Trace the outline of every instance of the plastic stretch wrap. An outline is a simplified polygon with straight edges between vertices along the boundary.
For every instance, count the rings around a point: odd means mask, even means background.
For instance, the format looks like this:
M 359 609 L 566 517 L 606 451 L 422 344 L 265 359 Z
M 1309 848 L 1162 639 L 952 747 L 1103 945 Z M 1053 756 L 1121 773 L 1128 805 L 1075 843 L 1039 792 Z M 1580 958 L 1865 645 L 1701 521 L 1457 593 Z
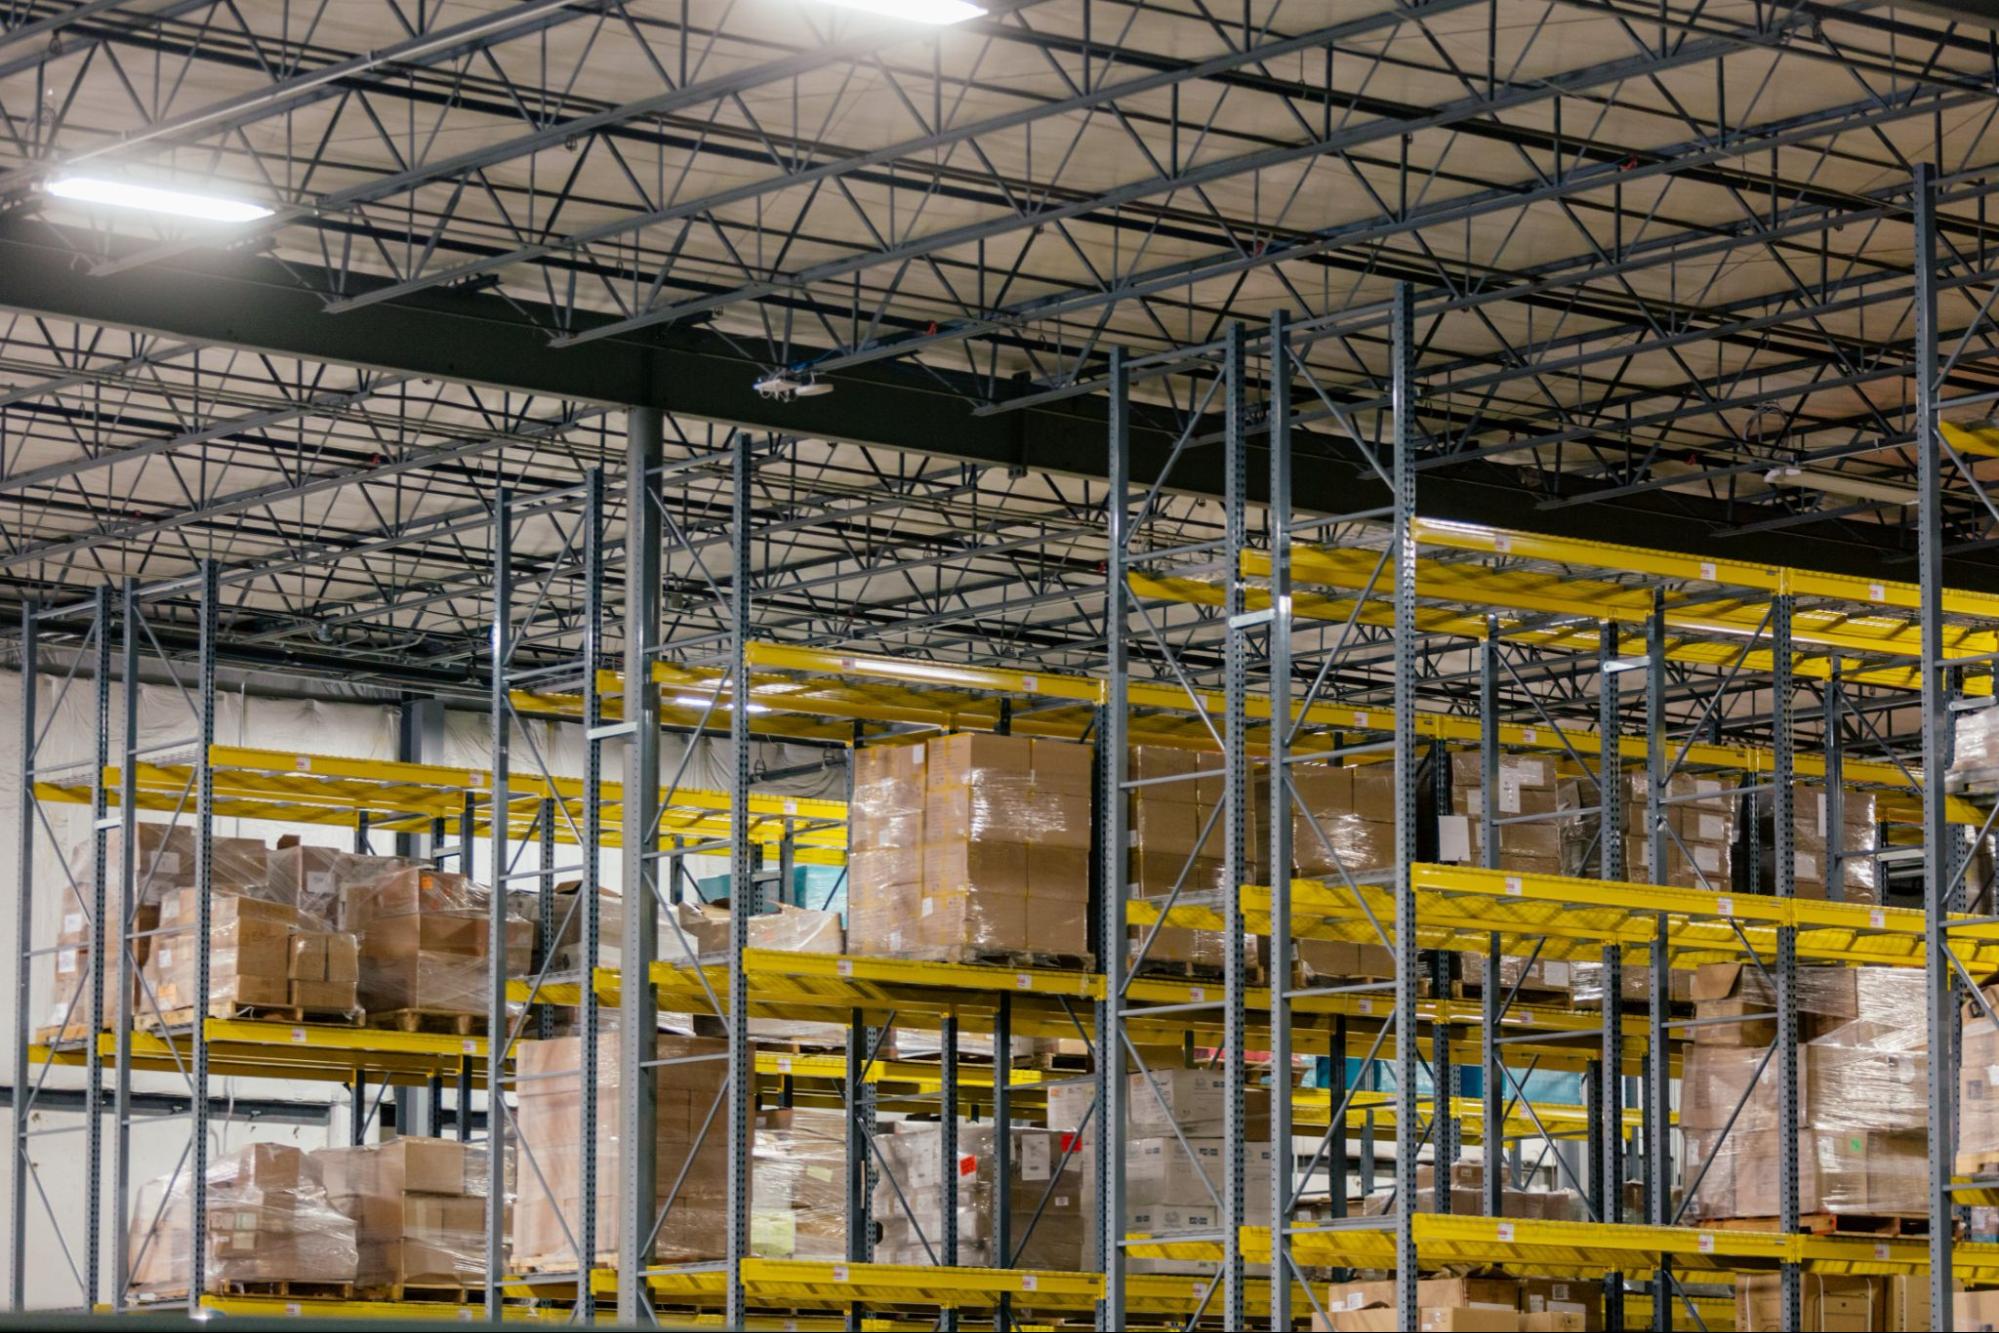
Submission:
M 1839 1025 L 1799 1047 L 1801 1209 L 1806 1212 L 1921 1213 L 1927 1211 L 1925 1143 L 1929 1125 L 1926 1043 L 1921 1026 L 1861 1019 Z M 1765 1048 L 1698 1043 L 1685 1055 L 1680 1120 L 1686 1143 L 1681 1186 L 1693 1196 L 1690 1212 L 1699 1217 L 1761 1217 L 1777 1215 L 1778 1086 L 1773 1066 L 1764 1065 Z M 1845 1003 L 1836 979 L 1822 989 L 1806 985 L 1801 976 L 1800 1001 L 1822 1008 Z M 1905 1018 L 1884 1002 L 1879 1011 Z
M 1509 1218 L 1573 1221 L 1587 1220 L 1587 1211 L 1578 1193 L 1567 1189 L 1518 1189 L 1507 1183 L 1502 1185 L 1501 1216 Z M 1454 1215 L 1474 1216 L 1483 1214 L 1483 1166 L 1476 1161 L 1453 1162 L 1449 1175 L 1450 1208 Z M 1435 1212 L 1435 1170 L 1427 1164 L 1418 1167 L 1417 1212 Z M 1385 1190 L 1368 1195 L 1362 1202 L 1361 1213 L 1365 1216 L 1383 1216 L 1393 1210 L 1393 1191 Z
M 773 909 L 749 917 L 748 948 L 831 955 L 845 952 L 845 932 L 838 913 L 780 904 Z M 684 962 L 687 953 L 679 941 L 683 938 L 699 960 L 709 963 L 726 962 L 729 950 L 729 906 L 726 901 L 702 904 L 676 903 L 672 924 L 662 924 L 658 955 L 665 961 Z M 844 1045 L 848 1029 L 844 1024 L 752 1017 L 749 1030 L 753 1041 L 787 1043 L 833 1049 Z M 697 1016 L 696 1030 L 712 1035 L 726 1035 L 720 1020 L 711 1015 Z
M 1888 1027 L 1919 1031 L 1924 1021 L 1925 977 L 1918 969 L 1801 966 L 1795 974 L 1800 1041 L 1812 1042 L 1863 1016 Z M 1690 1031 L 1695 1043 L 1706 1045 L 1766 1048 L 1777 1039 L 1774 988 L 1763 970 L 1745 963 L 1702 964 L 1692 976 L 1692 992 L 1697 1018 L 1732 1021 L 1703 1023 Z
M 291 940 L 300 927 L 299 913 L 288 905 L 251 898 L 230 896 L 210 898 L 209 993 L 211 1008 L 285 1007 L 291 1004 L 290 980 Z M 196 934 L 199 917 L 198 889 L 178 890 L 159 905 L 158 933 L 143 970 L 144 984 L 164 1016 L 192 1008 L 198 1000 L 199 963 Z M 151 1004 L 143 1012 L 150 1017 Z
M 1589 960 L 1572 960 L 1570 967 L 1570 996 L 1575 1005 L 1600 1006 L 1604 997 L 1603 970 L 1601 962 Z M 1622 969 L 1621 1000 L 1626 1003 L 1649 1004 L 1652 993 L 1652 978 L 1649 966 L 1627 964 Z M 1691 1001 L 1691 974 L 1677 968 L 1670 975 L 1670 1004 Z
M 960 1121 L 958 1125 L 957 1189 L 958 1259 L 959 1265 L 1073 1271 L 1081 1269 L 1090 1218 L 1085 1194 L 1086 1178 L 1080 1144 L 1068 1133 L 1034 1128 L 1011 1129 L 1010 1220 L 1013 1254 L 1004 1260 L 993 1251 L 997 1175 L 993 1125 Z M 883 1263 L 930 1264 L 941 1229 L 942 1164 L 938 1127 L 932 1123 L 904 1122 L 878 1142 L 911 1210 L 905 1211 L 890 1187 L 877 1190 L 875 1210 L 879 1228 L 875 1259 Z
M 689 1262 L 724 1258 L 728 1169 L 726 1105 L 717 1102 L 727 1077 L 726 1042 L 660 1034 L 655 1058 L 663 1062 L 648 1069 L 657 1105 L 654 1185 L 660 1206 L 674 1200 L 655 1236 L 650 1256 L 660 1262 Z M 515 1261 L 550 1268 L 574 1267 L 573 1242 L 581 1217 L 581 1097 L 582 1037 L 566 1037 L 517 1045 L 517 1125 L 522 1163 L 512 1220 Z M 599 1033 L 596 1134 L 596 1242 L 600 1258 L 617 1253 L 619 1222 L 616 1200 L 623 1143 L 620 1088 L 623 1080 L 616 1029 Z
M 369 1012 L 416 1011 L 442 1014 L 484 1016 L 490 1004 L 488 890 L 465 877 L 422 867 L 400 870 L 350 893 L 349 920 L 357 923 L 360 934 L 360 1002 Z M 531 965 L 534 923 L 509 911 L 506 924 L 507 945 L 506 974 L 511 977 L 527 975 Z
M 260 1142 L 212 1164 L 207 1175 L 206 1233 L 202 1244 L 204 1287 L 213 1291 L 229 1284 L 257 1285 L 283 1282 L 354 1283 L 359 1259 L 355 1222 L 331 1206 L 312 1159 L 296 1146 Z M 185 1293 L 191 1273 L 191 1179 L 185 1171 L 147 1182 L 136 1195 L 129 1236 L 130 1280 L 135 1291 L 157 1294 Z
M 474 1287 L 484 1282 L 486 1203 L 490 1190 L 489 1160 L 485 1148 L 436 1138 L 406 1137 L 382 1144 L 319 1150 L 311 1154 L 331 1207 L 353 1221 L 358 1252 L 357 1282 L 365 1288 L 432 1287 Z
M 1579 837 L 1583 821 L 1576 812 L 1581 805 L 1575 782 L 1559 778 L 1554 761 L 1546 756 L 1500 755 L 1495 807 L 1500 868 L 1535 874 L 1575 874 L 1581 872 L 1580 855 L 1587 842 Z M 1452 755 L 1452 813 L 1439 821 L 1439 856 L 1442 860 L 1484 865 L 1483 842 L 1484 789 L 1482 756 L 1472 751 Z
M 1986 1014 L 1987 1005 L 1999 1013 L 1999 983 L 1983 987 L 1984 1004 L 1975 997 L 1966 1000 L 1961 1010 L 1959 1094 L 1959 1119 L 1956 1170 L 1963 1174 L 1985 1179 L 1999 1174 L 1999 1029 Z
M 846 1115 L 838 1109 L 800 1107 L 763 1112 L 758 1121 L 753 1170 L 752 1252 L 761 1258 L 838 1261 L 846 1259 L 849 1233 L 846 1211 Z
M 1738 796 L 1733 783 L 1714 777 L 1680 775 L 1669 779 L 1664 794 L 1663 817 L 1669 830 L 1663 873 L 1655 874 L 1651 862 L 1651 827 L 1647 818 L 1648 777 L 1629 773 L 1626 780 L 1623 816 L 1625 879 L 1726 892 L 1734 886 L 1734 846 L 1736 841 Z
M 1501 957 L 1498 970 L 1502 994 L 1516 994 L 1522 997 L 1551 993 L 1566 995 L 1572 990 L 1573 968 L 1568 961 L 1537 958 L 1531 961 L 1526 957 L 1508 954 Z M 1467 953 L 1460 955 L 1464 981 L 1482 987 L 1486 984 L 1487 958 L 1484 954 Z
M 1951 773 L 1959 775 L 1984 775 L 1999 765 L 1999 709 L 1985 708 L 1955 714 L 1955 740 Z
M 352 892 L 399 871 L 419 868 L 414 862 L 399 857 L 358 855 L 327 847 L 301 845 L 289 834 L 267 855 L 265 865 L 265 896 L 297 906 L 306 924 L 320 929 L 353 930 L 358 928 L 348 922 L 347 899 Z
M 301 1010 L 352 1015 L 358 1013 L 359 957 L 358 936 L 345 932 L 307 930 L 293 934 L 290 943 L 288 977 L 290 1006 Z
M 1050 954 L 1081 958 L 1086 952 L 1093 768 L 1091 749 L 1071 743 L 1008 736 L 955 735 L 916 745 L 864 748 L 856 757 L 855 799 L 850 803 L 850 933 L 856 952 L 951 960 L 990 954 Z

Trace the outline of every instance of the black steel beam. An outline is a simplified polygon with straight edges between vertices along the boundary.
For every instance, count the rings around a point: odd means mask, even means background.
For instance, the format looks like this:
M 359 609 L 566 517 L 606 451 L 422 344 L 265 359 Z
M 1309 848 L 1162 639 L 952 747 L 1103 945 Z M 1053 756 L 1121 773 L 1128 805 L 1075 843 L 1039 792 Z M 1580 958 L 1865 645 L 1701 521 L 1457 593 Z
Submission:
M 103 238 L 67 237 L 39 219 L 0 219 L 0 308 L 296 357 L 490 385 L 583 402 L 655 406 L 669 413 L 774 433 L 855 442 L 987 464 L 1097 477 L 1104 476 L 1105 405 L 1093 397 L 986 416 L 972 415 L 986 380 L 966 374 L 899 363 L 873 365 L 838 375 L 834 394 L 787 402 L 764 399 L 752 387 L 760 372 L 730 341 L 702 327 L 650 330 L 568 351 L 548 348 L 546 331 L 557 323 L 553 309 L 481 292 L 432 290 L 339 315 L 325 314 L 319 294 L 335 280 L 330 273 L 257 255 L 206 251 L 116 276 L 91 277 L 79 248 L 103 255 Z M 1536 512 L 1543 494 L 1524 485 L 1518 469 L 1474 461 L 1424 473 L 1425 516 L 1692 552 L 1706 548 L 1711 534 L 1766 515 L 1765 507 L 1666 492 L 1626 497 L 1554 512 Z M 1739 557 L 1879 577 L 1887 561 L 1914 555 L 1898 528 L 1830 519 L 1809 527 L 1730 538 L 1727 548 Z M 1342 442 L 1298 432 L 1295 505 L 1304 511 L 1349 512 L 1387 500 Z M 1156 475 L 1173 441 L 1168 430 L 1133 413 L 1132 478 L 1141 485 Z M 1218 443 L 1175 465 L 1175 481 L 1186 490 L 1220 497 L 1223 487 L 1222 451 Z M 1982 552 L 1952 559 L 1947 577 L 1957 586 L 1999 591 L 1999 556 Z M 1261 502 L 1268 468 L 1259 443 L 1251 446 L 1252 502 Z M 793 360 L 811 360 L 811 349 L 794 348 Z

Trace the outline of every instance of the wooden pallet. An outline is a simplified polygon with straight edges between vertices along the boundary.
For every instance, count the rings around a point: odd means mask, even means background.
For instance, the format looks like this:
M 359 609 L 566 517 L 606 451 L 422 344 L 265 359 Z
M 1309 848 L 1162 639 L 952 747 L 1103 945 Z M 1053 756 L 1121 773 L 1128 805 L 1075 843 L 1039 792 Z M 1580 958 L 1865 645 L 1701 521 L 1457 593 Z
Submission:
M 1927 1216 L 1884 1214 L 1836 1214 L 1819 1212 L 1800 1215 L 1798 1230 L 1801 1234 L 1820 1235 L 1859 1235 L 1880 1237 L 1921 1236 L 1929 1233 Z M 1780 1230 L 1779 1221 L 1774 1216 L 1713 1219 L 1700 1224 L 1711 1229 L 1775 1232 Z
M 363 1298 L 369 1300 L 447 1304 L 483 1304 L 485 1294 L 483 1287 L 468 1287 L 456 1283 L 419 1281 L 360 1288 Z
M 1025 970 L 1049 970 L 1092 971 L 1095 960 L 1088 954 L 1050 953 L 1027 951 L 986 949 L 969 946 L 959 946 L 944 951 L 940 960 L 951 963 L 994 966 Z
M 57 1046 L 87 1042 L 93 1035 L 92 1029 L 86 1024 L 70 1024 L 62 1027 L 53 1026 L 36 1029 L 32 1038 L 35 1044 L 46 1046 Z
M 486 1015 L 462 1012 L 425 1009 L 397 1009 L 367 1013 L 364 1025 L 371 1029 L 391 1030 L 407 1033 L 436 1033 L 448 1035 L 471 1036 L 484 1033 Z
M 227 1001 L 211 1002 L 207 1013 L 211 1019 L 261 1021 L 291 1025 L 312 1025 L 346 1027 L 362 1027 L 364 1015 L 362 1010 L 330 1010 L 288 1006 L 243 1005 Z M 146 1012 L 136 1016 L 136 1026 L 149 1031 L 177 1031 L 191 1029 L 198 1010 L 190 1006 L 166 1010 L 162 1013 Z
M 1969 1177 L 1975 1180 L 1986 1180 L 1999 1178 L 1999 1151 L 1987 1150 L 1975 1152 L 1961 1152 L 1955 1155 L 1954 1170 L 1956 1174 Z

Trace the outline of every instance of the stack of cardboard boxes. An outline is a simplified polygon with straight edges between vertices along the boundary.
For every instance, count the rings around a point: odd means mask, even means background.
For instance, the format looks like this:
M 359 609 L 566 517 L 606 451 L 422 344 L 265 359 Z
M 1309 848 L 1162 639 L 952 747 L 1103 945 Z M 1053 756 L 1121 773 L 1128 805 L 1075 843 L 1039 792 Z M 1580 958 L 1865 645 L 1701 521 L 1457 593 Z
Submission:
M 1163 1068 L 1129 1074 L 1126 1089 L 1127 1127 L 1125 1153 L 1126 1230 L 1162 1234 L 1214 1231 L 1221 1224 L 1216 1203 L 1224 1155 L 1223 1116 L 1226 1091 L 1223 1072 L 1211 1069 Z M 1273 1167 L 1268 1089 L 1252 1087 L 1245 1092 L 1245 1211 L 1252 1223 L 1270 1216 Z M 1093 1090 L 1085 1084 L 1051 1085 L 1046 1098 L 1049 1128 L 1081 1138 L 1075 1156 L 1083 1170 L 1083 1205 L 1087 1211 L 1094 1198 L 1096 1145 L 1101 1139 L 1094 1118 L 1085 1125 Z M 1128 1271 L 1150 1273 L 1192 1273 L 1212 1270 L 1191 1261 L 1154 1258 L 1128 1258 Z M 1083 1249 L 1086 1266 L 1098 1266 L 1095 1235 L 1088 1235 Z
M 1406 1319 L 1396 1310 L 1396 1283 L 1390 1279 L 1334 1283 L 1326 1290 L 1323 1313 L 1314 1310 L 1312 1329 L 1348 1333 L 1401 1333 L 1405 1330 L 1463 1330 L 1481 1333 L 1596 1333 L 1604 1327 L 1601 1283 L 1559 1279 L 1518 1279 L 1500 1276 L 1459 1276 L 1421 1279 L 1417 1285 L 1417 1311 Z
M 1799 1185 L 1801 1213 L 1926 1216 L 1928 1106 L 1923 974 L 1902 968 L 1801 968 L 1799 979 Z M 1760 1020 L 1701 1024 L 1684 1060 L 1679 1121 L 1685 1137 L 1682 1184 L 1692 1197 L 1689 1215 L 1694 1218 L 1775 1217 L 1778 1213 L 1778 1084 L 1774 1065 L 1758 1076 L 1775 1027 Z M 1697 1017 L 1730 1018 L 1766 1013 L 1775 1002 L 1754 969 L 1712 964 L 1697 976 Z
M 1927 1276 L 1853 1277 L 1808 1272 L 1801 1274 L 1801 1317 L 1798 1327 L 1823 1333 L 1914 1333 L 1932 1328 Z M 1736 1289 L 1736 1328 L 1739 1333 L 1792 1333 L 1783 1317 L 1781 1278 L 1774 1274 L 1740 1275 Z M 1960 1314 L 1955 1325 L 1959 1330 L 1975 1327 Z M 1960 1311 L 1965 1297 L 1958 1296 Z
M 207 1233 L 203 1247 L 205 1288 L 212 1291 L 286 1283 L 341 1285 L 356 1282 L 358 1254 L 354 1222 L 330 1205 L 316 1165 L 307 1153 L 287 1144 L 257 1142 L 213 1164 L 207 1175 Z M 132 1288 L 144 1295 L 177 1296 L 186 1293 L 191 1275 L 190 1179 L 178 1171 L 142 1186 L 136 1197 L 128 1243 Z
M 1988 784 L 1999 775 L 1999 709 L 1984 708 L 1955 713 L 1954 740 L 1950 776 L 1955 784 L 1971 782 Z
M 1145 784 L 1132 789 L 1128 801 L 1128 893 L 1133 898 L 1168 899 L 1178 891 L 1177 901 L 1190 901 L 1224 888 L 1224 793 L 1219 755 L 1172 747 L 1150 745 L 1131 747 L 1127 778 Z M 1132 928 L 1131 955 L 1144 948 L 1144 962 L 1190 964 L 1219 973 L 1224 965 L 1227 939 L 1224 933 L 1164 925 Z M 1261 882 L 1267 842 L 1255 835 L 1267 817 L 1267 790 L 1262 801 L 1254 802 L 1245 846 L 1247 882 Z
M 674 1203 L 655 1233 L 650 1257 L 661 1262 L 690 1262 L 724 1258 L 728 1166 L 726 1105 L 716 1105 L 727 1076 L 724 1041 L 660 1034 L 655 1041 L 657 1062 L 640 1075 L 651 1079 L 657 1109 L 654 1186 L 662 1207 L 670 1196 Z M 516 1059 L 518 1107 L 513 1117 L 524 1153 L 531 1154 L 538 1171 L 517 1194 L 513 1214 L 513 1252 L 517 1264 L 573 1270 L 577 1262 L 570 1238 L 577 1235 L 581 1220 L 582 1037 L 520 1042 Z M 624 1079 L 617 1031 L 599 1033 L 595 1154 L 596 1249 L 599 1257 L 615 1254 L 618 1247 L 617 1185 L 624 1146 L 621 1092 Z
M 351 932 L 356 928 L 346 922 L 347 901 L 351 892 L 397 871 L 416 868 L 416 863 L 398 857 L 354 854 L 327 847 L 302 845 L 294 834 L 281 836 L 276 847 L 264 853 L 264 891 L 260 896 L 297 906 L 304 920 L 324 928 Z
M 483 1016 L 488 1010 L 489 890 L 460 875 L 424 868 L 407 868 L 348 890 L 345 913 L 351 928 L 359 932 L 359 1001 L 372 1014 L 404 1012 L 453 1016 Z M 506 924 L 508 976 L 525 976 L 531 964 L 534 923 L 509 913 Z
M 958 1122 L 956 1170 L 958 1265 L 1072 1271 L 1080 1268 L 1091 1217 L 1086 1198 L 1086 1174 L 1080 1152 L 1063 1153 L 1068 1136 L 1056 1130 L 1021 1127 L 1010 1129 L 1010 1240 L 1013 1254 L 1004 1258 L 995 1251 L 998 1179 L 992 1124 Z M 884 1157 L 901 1188 L 900 1200 L 878 1193 L 876 1261 L 892 1264 L 929 1264 L 942 1227 L 942 1162 L 939 1126 L 929 1122 L 904 1122 L 880 1141 Z
M 1669 829 L 1664 867 L 1657 874 L 1651 864 L 1651 827 L 1646 816 L 1650 777 L 1641 773 L 1627 775 L 1623 820 L 1625 877 L 1628 881 L 1705 889 L 1725 893 L 1734 887 L 1733 851 L 1736 838 L 1736 811 L 1739 798 L 1734 786 L 1720 778 L 1686 775 L 1671 777 L 1664 793 L 1663 816 Z
M 1542 756 L 1509 754 L 1500 755 L 1495 805 L 1500 868 L 1528 874 L 1557 875 L 1582 873 L 1579 865 L 1569 865 L 1575 844 L 1570 829 L 1579 823 L 1580 801 L 1575 781 L 1559 779 L 1554 759 Z M 1484 784 L 1483 758 L 1478 752 L 1457 752 L 1451 756 L 1452 812 L 1439 820 L 1439 858 L 1474 865 L 1486 865 L 1483 846 Z
M 1501 1217 L 1561 1221 L 1581 1221 L 1587 1219 L 1587 1210 L 1580 1196 L 1569 1189 L 1521 1189 L 1503 1183 L 1501 1197 Z M 1483 1164 L 1477 1161 L 1463 1160 L 1452 1162 L 1449 1174 L 1450 1213 L 1473 1217 L 1485 1213 Z M 1418 1166 L 1417 1212 L 1436 1212 L 1434 1167 L 1428 1164 Z M 1394 1212 L 1395 1202 L 1392 1191 L 1379 1191 L 1360 1201 L 1360 1213 L 1369 1216 L 1382 1216 Z
M 298 910 L 290 905 L 237 896 L 213 896 L 210 901 L 209 964 L 209 998 L 211 1010 L 289 1006 L 291 942 L 301 925 Z M 159 905 L 159 934 L 144 968 L 144 981 L 166 1022 L 187 1022 L 196 1003 L 199 978 L 198 889 L 178 889 Z
M 1983 986 L 1983 1004 L 1977 996 L 1965 1001 L 1961 1010 L 1958 1138 L 1954 1168 L 1958 1174 L 1984 1179 L 1999 1175 L 1999 1028 L 1986 1015 L 1987 1005 L 1999 1013 L 1999 983 Z M 1999 1220 L 1995 1220 L 1994 1230 L 1999 1233 Z
M 761 1112 L 758 1119 L 752 1173 L 751 1251 L 760 1258 L 836 1261 L 848 1258 L 849 1227 L 846 1206 L 846 1115 L 841 1109 L 794 1107 Z
M 406 1288 L 468 1288 L 483 1285 L 486 1268 L 485 1239 L 489 1176 L 486 1149 L 443 1139 L 407 1137 L 382 1144 L 318 1150 L 312 1155 L 330 1207 L 353 1222 L 358 1256 L 356 1283 L 367 1289 L 399 1299 Z
M 857 753 L 854 798 L 850 805 L 850 934 L 855 951 L 880 955 L 966 961 L 996 956 L 1039 955 L 1081 960 L 1087 953 L 1087 908 L 1090 878 L 1092 750 L 1072 743 L 1007 736 L 961 734 L 909 745 L 870 747 Z
M 1829 897 L 1828 884 L 1836 854 L 1841 865 L 1843 901 L 1872 904 L 1881 902 L 1878 872 L 1871 855 L 1877 834 L 1876 797 L 1870 792 L 1843 790 L 1840 827 L 1830 829 L 1827 795 L 1824 787 L 1801 783 L 1794 785 L 1793 808 L 1795 888 L 1798 897 L 1823 900 Z M 1765 890 L 1774 890 L 1774 875 L 1766 881 Z M 1765 845 L 1774 848 L 1774 839 Z

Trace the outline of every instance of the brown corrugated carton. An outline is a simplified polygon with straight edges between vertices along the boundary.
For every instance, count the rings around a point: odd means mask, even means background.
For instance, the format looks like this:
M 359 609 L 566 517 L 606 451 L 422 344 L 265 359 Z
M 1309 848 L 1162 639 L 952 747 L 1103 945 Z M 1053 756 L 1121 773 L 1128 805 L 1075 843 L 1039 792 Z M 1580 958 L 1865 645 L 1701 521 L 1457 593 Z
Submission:
M 300 922 L 295 907 L 241 896 L 211 896 L 208 937 L 210 1006 L 279 1007 L 289 1006 L 290 941 Z M 198 1000 L 199 947 L 196 935 L 199 919 L 198 889 L 177 890 L 160 903 L 158 931 L 144 969 L 145 984 L 164 1015 L 192 1008 Z
M 1829 1333 L 1865 1333 L 1874 1328 L 1879 1279 L 1861 1277 L 1830 1276 L 1807 1272 L 1801 1275 L 1801 1328 Z M 1737 1279 L 1736 1326 L 1738 1333 L 1796 1333 L 1787 1327 L 1782 1315 L 1781 1277 L 1773 1274 L 1742 1275 Z
M 655 1188 L 661 1202 L 673 1195 L 675 1203 L 655 1234 L 651 1257 L 662 1262 L 695 1262 L 723 1257 L 728 1171 L 726 1105 L 716 1105 L 726 1079 L 726 1042 L 660 1034 L 655 1057 L 664 1062 L 649 1069 L 656 1101 Z M 519 1105 L 515 1117 L 524 1156 L 531 1155 L 538 1171 L 522 1173 L 513 1208 L 513 1252 L 516 1262 L 566 1268 L 576 1262 L 571 1240 L 580 1225 L 582 1124 L 578 1072 L 582 1064 L 582 1038 L 521 1042 L 517 1057 Z M 599 1258 L 617 1253 L 619 1219 L 615 1203 L 621 1150 L 622 1088 L 619 1033 L 599 1034 L 596 1135 L 596 1247 Z
M 488 1187 L 487 1157 L 484 1148 L 439 1138 L 403 1136 L 382 1144 L 316 1150 L 311 1156 L 328 1195 L 335 1199 L 353 1196 L 399 1196 L 407 1192 L 447 1196 L 484 1197 Z
M 399 857 L 355 854 L 328 847 L 303 845 L 295 835 L 286 834 L 266 856 L 265 864 L 267 896 L 295 904 L 308 924 L 321 928 L 349 930 L 357 929 L 347 924 L 347 897 L 356 889 L 394 873 L 422 868 L 410 861 Z
M 207 1177 L 207 1224 L 202 1246 L 205 1288 L 215 1290 L 226 1284 L 343 1283 L 356 1279 L 358 1255 L 353 1221 L 331 1207 L 308 1155 L 287 1144 L 257 1143 L 212 1164 Z M 156 1294 L 185 1292 L 190 1278 L 190 1177 L 179 1171 L 148 1184 L 137 1193 L 128 1251 L 134 1288 Z
M 1891 1276 L 1880 1280 L 1882 1292 L 1882 1315 L 1878 1326 L 1889 1333 L 1921 1333 L 1934 1327 L 1931 1317 L 1930 1293 L 1927 1274 Z
M 1602 1282 L 1560 1278 L 1531 1277 L 1520 1279 L 1520 1302 L 1523 1318 L 1523 1329 L 1557 1328 L 1555 1323 L 1527 1322 L 1551 1316 L 1561 1316 L 1575 1321 L 1567 1326 L 1581 1333 L 1602 1333 L 1604 1325 L 1603 1308 L 1603 1286 Z
M 289 1004 L 298 1009 L 349 1012 L 358 1010 L 358 938 L 344 932 L 304 931 L 291 936 L 289 974 Z
M 1981 1290 L 1955 1293 L 1953 1299 L 1954 1327 L 1961 1333 L 1999 1333 L 1999 1290 Z M 1981 714 L 1966 714 L 1961 716 L 1981 716 Z

